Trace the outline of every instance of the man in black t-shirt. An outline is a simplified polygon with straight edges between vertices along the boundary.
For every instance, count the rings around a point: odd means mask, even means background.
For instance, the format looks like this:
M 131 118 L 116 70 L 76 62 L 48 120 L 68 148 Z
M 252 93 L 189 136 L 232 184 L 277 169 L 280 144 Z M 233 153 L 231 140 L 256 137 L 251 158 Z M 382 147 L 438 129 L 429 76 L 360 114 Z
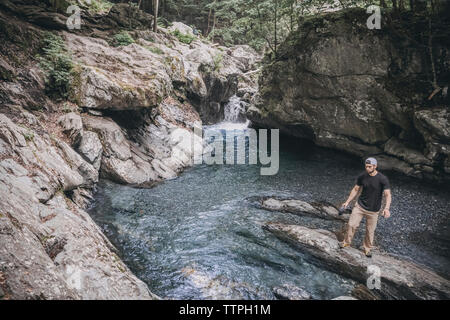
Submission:
M 371 250 L 373 245 L 374 235 L 378 218 L 378 213 L 381 208 L 383 192 L 386 197 L 386 204 L 382 214 L 386 218 L 390 217 L 391 194 L 389 181 L 387 177 L 381 173 L 377 171 L 377 160 L 374 158 L 368 158 L 365 162 L 366 171 L 361 174 L 357 177 L 356 184 L 352 190 L 347 200 L 343 205 L 344 208 L 348 207 L 351 202 L 362 188 L 361 194 L 352 211 L 344 239 L 340 244 L 341 248 L 349 246 L 358 227 L 363 217 L 366 217 L 366 232 L 363 245 L 366 256 L 371 258 Z

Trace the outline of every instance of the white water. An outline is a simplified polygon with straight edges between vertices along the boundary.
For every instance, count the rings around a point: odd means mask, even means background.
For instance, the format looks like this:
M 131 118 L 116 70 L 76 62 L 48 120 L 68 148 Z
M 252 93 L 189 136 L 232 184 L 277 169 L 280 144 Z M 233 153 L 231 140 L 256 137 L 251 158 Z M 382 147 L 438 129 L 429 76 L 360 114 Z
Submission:
M 230 98 L 229 102 L 225 105 L 224 112 L 224 122 L 227 123 L 236 123 L 243 120 L 244 117 L 241 115 L 245 114 L 245 107 L 246 103 L 240 99 L 240 98 L 235 95 Z

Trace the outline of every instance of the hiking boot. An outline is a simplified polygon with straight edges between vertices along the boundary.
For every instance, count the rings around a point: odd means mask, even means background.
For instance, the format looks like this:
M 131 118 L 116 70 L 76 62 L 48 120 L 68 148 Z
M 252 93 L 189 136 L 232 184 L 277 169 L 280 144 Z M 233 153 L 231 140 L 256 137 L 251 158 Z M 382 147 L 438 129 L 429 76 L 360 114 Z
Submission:
M 372 254 L 370 250 L 369 251 L 365 251 L 365 253 L 366 257 L 371 258 L 372 256 Z
M 349 247 L 351 245 L 343 242 L 339 242 L 339 247 L 342 249 L 346 247 Z

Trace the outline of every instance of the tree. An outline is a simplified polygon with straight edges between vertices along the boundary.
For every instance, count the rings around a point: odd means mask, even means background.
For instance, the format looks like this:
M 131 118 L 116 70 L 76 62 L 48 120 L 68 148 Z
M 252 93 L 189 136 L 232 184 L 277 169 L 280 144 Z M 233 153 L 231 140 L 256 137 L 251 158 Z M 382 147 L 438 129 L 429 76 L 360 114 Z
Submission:
M 153 0 L 154 18 L 153 27 L 153 31 L 156 32 L 157 32 L 157 26 L 158 28 L 157 22 L 158 14 L 159 4 L 159 0 Z

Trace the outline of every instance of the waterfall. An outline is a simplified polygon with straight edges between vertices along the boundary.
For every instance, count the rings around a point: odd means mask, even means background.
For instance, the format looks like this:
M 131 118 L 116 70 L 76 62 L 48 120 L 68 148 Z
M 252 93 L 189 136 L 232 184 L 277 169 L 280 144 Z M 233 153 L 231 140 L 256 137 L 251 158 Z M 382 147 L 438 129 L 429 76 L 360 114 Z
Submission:
M 239 97 L 235 95 L 230 98 L 229 102 L 225 105 L 224 112 L 224 122 L 229 122 L 234 123 L 241 122 L 246 122 L 245 113 L 245 107 L 246 103 L 239 98 Z

